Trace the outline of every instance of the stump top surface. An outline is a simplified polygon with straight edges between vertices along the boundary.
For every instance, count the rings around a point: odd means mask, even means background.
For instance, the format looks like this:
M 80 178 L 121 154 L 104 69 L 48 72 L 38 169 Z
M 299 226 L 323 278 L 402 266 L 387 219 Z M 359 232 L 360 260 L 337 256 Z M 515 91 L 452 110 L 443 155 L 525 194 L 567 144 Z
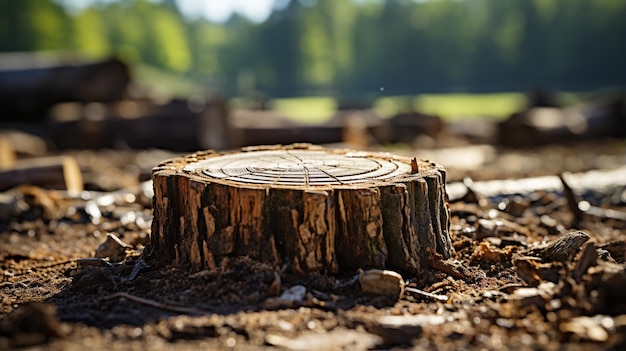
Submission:
M 410 162 L 402 159 L 364 152 L 329 152 L 329 150 L 312 150 L 304 149 L 286 150 L 270 150 L 252 151 L 214 156 L 192 162 L 184 166 L 184 171 L 195 173 L 207 178 L 247 184 L 278 186 L 338 186 L 383 181 L 406 176 L 412 173 Z

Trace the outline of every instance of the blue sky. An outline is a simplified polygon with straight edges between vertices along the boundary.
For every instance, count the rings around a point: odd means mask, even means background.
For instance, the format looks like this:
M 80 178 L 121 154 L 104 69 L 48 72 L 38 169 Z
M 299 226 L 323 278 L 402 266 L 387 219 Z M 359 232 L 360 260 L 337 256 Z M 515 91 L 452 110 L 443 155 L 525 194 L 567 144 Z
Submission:
M 221 22 L 227 20 L 231 15 L 235 11 L 257 22 L 263 22 L 271 13 L 274 0 L 177 0 L 181 9 L 184 14 L 192 17 L 194 16 L 201 15 L 211 20 Z
M 222 22 L 226 20 L 235 12 L 245 16 L 254 21 L 259 22 L 263 22 L 271 13 L 275 0 L 176 0 L 184 14 L 191 17 L 203 16 L 213 21 Z M 57 0 L 77 10 L 79 10 L 93 3 L 97 2 L 97 0 Z M 104 0 L 107 1 L 115 1 L 113 0 Z

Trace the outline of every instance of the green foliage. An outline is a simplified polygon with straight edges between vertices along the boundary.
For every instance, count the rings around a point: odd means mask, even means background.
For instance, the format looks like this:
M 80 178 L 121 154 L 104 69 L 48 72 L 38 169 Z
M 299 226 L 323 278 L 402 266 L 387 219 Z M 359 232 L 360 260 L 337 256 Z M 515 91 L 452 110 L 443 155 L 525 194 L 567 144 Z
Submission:
M 79 50 L 87 56 L 97 58 L 107 55 L 111 49 L 109 42 L 107 39 L 107 29 L 102 18 L 96 10 L 90 7 L 75 17 L 74 29 L 76 45 L 77 49 Z
M 626 86 L 626 39 L 626 1 L 622 0 L 359 0 L 275 0 L 287 6 L 278 7 L 265 22 L 254 23 L 236 14 L 226 23 L 218 24 L 199 18 L 186 18 L 178 11 L 175 0 L 123 0 L 93 1 L 92 7 L 69 13 L 63 5 L 72 3 L 67 0 L 0 0 L 0 51 L 77 50 L 90 58 L 115 54 L 132 63 L 140 63 L 196 81 L 202 86 L 217 87 L 229 95 L 250 96 L 261 90 L 269 96 L 326 95 L 339 93 L 344 96 L 365 95 L 411 95 L 419 93 L 471 91 L 517 91 L 539 86 L 560 90 L 590 90 L 608 86 Z
M 158 7 L 151 11 L 152 13 L 151 20 L 149 24 L 149 28 L 152 33 L 155 40 L 155 50 L 157 61 L 160 66 L 168 68 L 173 71 L 180 72 L 186 72 L 191 66 L 191 58 L 189 53 L 189 49 L 181 18 L 174 13 L 164 8 Z
M 66 48 L 66 33 L 71 32 L 71 19 L 61 6 L 51 0 L 23 0 L 19 1 L 5 0 L 0 0 L 0 51 L 56 50 Z
M 34 29 L 35 45 L 35 50 L 52 50 L 59 49 L 64 47 L 64 34 L 69 28 L 69 18 L 60 6 L 52 2 L 46 1 L 41 1 L 38 6 L 35 2 L 31 6 L 31 10 L 26 20 L 29 21 L 30 27 Z

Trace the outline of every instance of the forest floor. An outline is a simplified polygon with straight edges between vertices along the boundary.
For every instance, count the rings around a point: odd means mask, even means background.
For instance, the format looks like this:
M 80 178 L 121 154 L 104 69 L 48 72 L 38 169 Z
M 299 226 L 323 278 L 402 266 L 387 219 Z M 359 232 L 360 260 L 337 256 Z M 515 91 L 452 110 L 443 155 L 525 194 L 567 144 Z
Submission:
M 456 252 L 455 258 L 417 276 L 403 276 L 409 286 L 447 297 L 444 302 L 427 295 L 405 292 L 400 298 L 363 293 L 355 273 L 345 276 L 318 274 L 303 277 L 240 257 L 222 261 L 216 269 L 197 272 L 166 265 L 143 252 L 149 242 L 151 219 L 152 191 L 150 182 L 138 182 L 144 171 L 170 154 L 158 151 L 108 151 L 66 152 L 79 160 L 88 191 L 76 195 L 28 186 L 18 187 L 0 194 L 0 349 L 114 350 L 241 349 L 326 350 L 397 349 L 477 350 L 486 349 L 606 350 L 626 348 L 626 201 L 626 179 L 616 179 L 616 185 L 574 191 L 579 210 L 574 209 L 566 191 L 538 189 L 517 194 L 468 194 L 450 200 L 450 232 Z M 623 140 L 601 141 L 518 150 L 492 149 L 489 159 L 470 170 L 435 160 L 447 166 L 450 184 L 469 176 L 475 181 L 561 175 L 564 171 L 584 172 L 596 169 L 615 170 L 626 165 L 626 144 Z M 542 247 L 575 230 L 583 230 L 591 239 L 577 244 L 569 257 L 536 256 Z

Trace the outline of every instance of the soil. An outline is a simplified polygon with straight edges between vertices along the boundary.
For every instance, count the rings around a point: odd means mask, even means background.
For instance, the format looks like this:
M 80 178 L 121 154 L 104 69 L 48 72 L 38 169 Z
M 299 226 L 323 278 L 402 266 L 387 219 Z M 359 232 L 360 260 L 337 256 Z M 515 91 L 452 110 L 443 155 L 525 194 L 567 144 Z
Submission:
M 290 350 L 427 349 L 450 350 L 506 349 L 589 350 L 623 349 L 626 345 L 626 221 L 621 217 L 626 211 L 626 180 L 617 180 L 617 187 L 576 191 L 574 198 L 588 206 L 579 214 L 562 191 L 541 191 L 485 197 L 471 193 L 450 203 L 450 232 L 456 253 L 452 259 L 431 262 L 431 269 L 417 276 L 404 275 L 407 286 L 427 291 L 430 295 L 405 291 L 400 297 L 363 293 L 356 272 L 346 275 L 313 274 L 305 276 L 243 258 L 224 259 L 215 269 L 199 271 L 165 265 L 152 255 L 148 244 L 152 217 L 152 188 L 148 180 L 150 167 L 173 154 L 163 151 L 104 151 L 63 152 L 79 159 L 87 190 L 78 194 L 23 185 L 0 194 L 0 349 L 16 348 L 74 350 L 148 349 L 153 350 L 197 349 L 285 349 Z M 623 140 L 606 140 L 582 144 L 554 146 L 522 150 L 494 150 L 490 159 L 470 170 L 435 160 L 448 168 L 450 182 L 459 181 L 469 174 L 474 180 L 507 179 L 622 167 L 626 158 L 626 146 Z M 591 238 L 557 259 L 538 256 L 545 246 L 573 230 L 581 230 Z

